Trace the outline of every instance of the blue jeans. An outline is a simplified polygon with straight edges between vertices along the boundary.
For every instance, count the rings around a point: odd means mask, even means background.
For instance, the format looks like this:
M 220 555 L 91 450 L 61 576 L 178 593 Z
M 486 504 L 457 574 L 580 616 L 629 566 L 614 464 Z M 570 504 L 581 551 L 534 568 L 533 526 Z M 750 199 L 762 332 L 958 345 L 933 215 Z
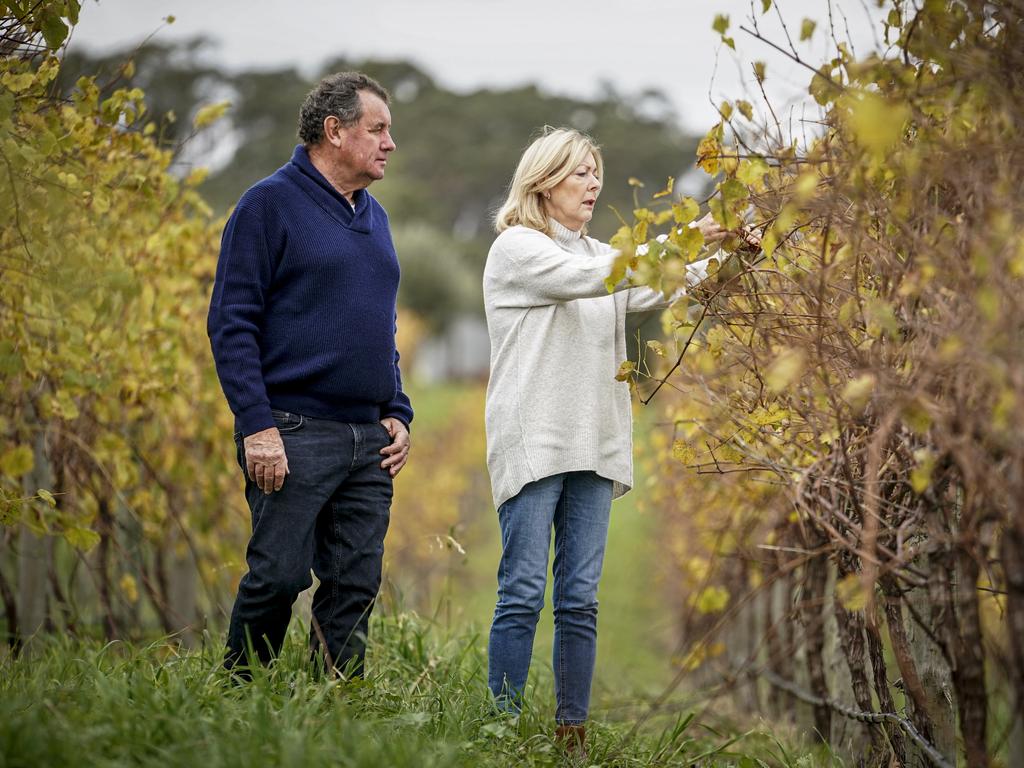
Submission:
M 266 663 L 280 653 L 296 596 L 312 584 L 311 568 L 320 582 L 313 599 L 310 639 L 314 653 L 318 652 L 337 669 L 361 674 L 369 618 L 381 581 L 383 544 L 390 517 L 392 481 L 388 471 L 380 467 L 380 450 L 391 441 L 386 429 L 379 423 L 351 424 L 274 411 L 274 420 L 282 436 L 290 470 L 280 491 L 265 495 L 246 475 L 245 493 L 252 517 L 252 534 L 246 553 L 248 571 L 241 579 L 228 630 L 226 666 L 248 665 L 247 650 L 250 641 L 259 661 Z M 241 435 L 236 433 L 237 458 L 245 475 L 245 461 Z
M 560 724 L 581 724 L 587 719 L 596 652 L 597 594 L 606 543 L 613 483 L 593 472 L 571 472 L 552 476 L 526 485 L 516 496 L 502 504 L 498 512 L 503 550 L 498 573 L 498 599 L 489 639 L 489 687 L 501 709 L 518 712 L 526 683 L 537 623 L 544 601 L 551 530 L 555 532 L 554 578 L 553 595 L 555 626 L 553 659 L 556 699 L 556 721 Z

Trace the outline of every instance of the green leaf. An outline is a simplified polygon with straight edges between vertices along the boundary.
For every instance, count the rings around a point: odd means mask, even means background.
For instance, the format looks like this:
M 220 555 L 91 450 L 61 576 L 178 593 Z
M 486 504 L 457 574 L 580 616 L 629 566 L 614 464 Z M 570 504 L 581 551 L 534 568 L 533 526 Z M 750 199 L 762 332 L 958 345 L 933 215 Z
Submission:
M 753 185 L 760 184 L 763 179 L 764 175 L 770 171 L 770 167 L 764 159 L 756 157 L 741 161 L 736 172 L 736 179 L 749 186 Z
M 729 20 L 729 16 L 724 14 L 718 14 L 715 18 L 712 27 L 713 30 L 721 35 L 724 35 L 728 29 L 730 21 Z
M 772 0 L 762 0 L 762 14 L 767 13 L 770 9 L 772 5 Z
M 728 604 L 730 597 L 728 590 L 720 586 L 708 586 L 699 593 L 694 602 L 695 607 L 699 613 L 704 614 L 718 613 L 724 610 Z
M 7 121 L 10 117 L 13 111 L 15 100 L 14 96 L 10 91 L 0 92 L 0 121 Z
M 19 445 L 4 452 L 0 457 L 0 473 L 11 478 L 18 478 L 30 472 L 34 467 L 34 456 L 31 447 L 24 445 Z
M 743 100 L 739 100 L 735 103 L 737 107 L 747 120 L 753 120 L 753 112 L 752 105 L 747 101 Z
M 37 489 L 36 494 L 37 496 L 52 508 L 56 508 L 56 500 L 52 493 L 45 489 Z
M 766 72 L 766 64 L 762 61 L 756 61 L 752 64 L 755 76 L 758 82 L 762 82 L 765 80 Z
M 749 193 L 745 185 L 737 179 L 733 178 L 722 182 L 718 188 L 723 200 L 727 204 L 732 204 L 747 199 Z
M 97 545 L 100 540 L 99 534 L 91 529 L 78 527 L 64 529 L 63 535 L 70 545 L 76 549 L 83 552 L 87 552 Z
M 805 41 L 811 38 L 815 30 L 817 23 L 813 19 L 804 18 L 801 27 L 800 40 Z
M 50 12 L 44 15 L 40 24 L 40 30 L 50 50 L 58 50 L 68 36 L 68 27 L 57 13 Z

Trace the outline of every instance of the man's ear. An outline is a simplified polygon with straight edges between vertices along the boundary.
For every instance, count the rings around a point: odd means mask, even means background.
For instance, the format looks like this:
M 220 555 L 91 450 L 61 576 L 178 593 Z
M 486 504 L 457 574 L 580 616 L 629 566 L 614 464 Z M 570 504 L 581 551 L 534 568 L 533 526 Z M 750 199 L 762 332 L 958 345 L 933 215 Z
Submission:
M 344 142 L 343 127 L 340 120 L 335 115 L 329 115 L 324 119 L 323 129 L 325 138 L 332 146 L 341 147 Z

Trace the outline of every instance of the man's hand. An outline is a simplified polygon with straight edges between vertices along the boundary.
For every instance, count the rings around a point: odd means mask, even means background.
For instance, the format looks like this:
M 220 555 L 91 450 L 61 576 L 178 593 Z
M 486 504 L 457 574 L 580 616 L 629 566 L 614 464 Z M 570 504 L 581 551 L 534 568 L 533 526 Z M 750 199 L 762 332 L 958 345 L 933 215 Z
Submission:
M 243 441 L 246 464 L 248 475 L 265 494 L 269 494 L 282 488 L 286 476 L 289 472 L 284 446 L 279 430 L 274 426 L 259 432 L 246 436 Z
M 395 477 L 406 463 L 411 445 L 409 432 L 404 423 L 395 417 L 386 417 L 380 421 L 392 439 L 392 443 L 379 452 L 387 458 L 381 463 L 381 468 L 388 469 L 391 477 Z

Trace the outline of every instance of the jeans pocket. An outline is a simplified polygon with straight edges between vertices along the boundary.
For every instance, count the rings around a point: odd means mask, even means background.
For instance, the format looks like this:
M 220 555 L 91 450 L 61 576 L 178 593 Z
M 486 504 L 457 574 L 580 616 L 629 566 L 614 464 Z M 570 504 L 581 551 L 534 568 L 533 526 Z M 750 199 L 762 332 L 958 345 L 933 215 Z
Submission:
M 302 427 L 305 421 L 305 417 L 300 414 L 295 414 L 274 409 L 272 409 L 271 413 L 278 431 L 283 434 L 297 431 Z

